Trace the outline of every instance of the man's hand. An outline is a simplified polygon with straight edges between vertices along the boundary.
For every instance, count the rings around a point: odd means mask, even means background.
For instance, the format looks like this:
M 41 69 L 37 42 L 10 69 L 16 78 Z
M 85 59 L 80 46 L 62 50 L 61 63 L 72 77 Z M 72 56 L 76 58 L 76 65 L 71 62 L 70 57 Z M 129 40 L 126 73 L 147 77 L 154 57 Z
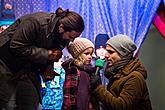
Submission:
M 44 72 L 43 71 L 42 77 L 45 82 L 48 81 L 53 80 L 55 76 L 59 76 L 59 74 L 55 72 L 53 66 L 51 65 L 49 65 Z
M 95 75 L 91 77 L 90 80 L 90 84 L 91 90 L 93 90 L 97 88 L 98 86 L 102 84 L 101 81 L 101 80 L 100 76 L 96 75 Z
M 62 51 L 57 49 L 50 49 L 52 50 L 48 50 L 48 59 L 55 62 L 59 62 L 58 61 L 62 56 Z

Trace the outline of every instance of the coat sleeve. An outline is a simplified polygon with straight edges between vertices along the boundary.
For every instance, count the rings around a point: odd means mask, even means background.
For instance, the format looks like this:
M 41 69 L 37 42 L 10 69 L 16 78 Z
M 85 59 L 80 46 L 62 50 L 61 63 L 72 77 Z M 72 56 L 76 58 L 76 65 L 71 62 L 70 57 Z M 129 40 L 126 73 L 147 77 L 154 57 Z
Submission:
M 22 59 L 30 61 L 37 63 L 42 64 L 46 63 L 48 59 L 48 51 L 45 49 L 35 45 L 37 37 L 41 36 L 39 34 L 40 26 L 36 19 L 27 19 L 23 21 L 21 21 L 21 22 L 15 31 L 15 32 L 11 40 L 10 47 L 10 51 L 15 55 Z
M 133 110 L 139 101 L 142 96 L 142 92 L 143 94 L 145 90 L 144 88 L 146 88 L 146 84 L 144 78 L 140 75 L 132 75 L 123 83 L 121 88 L 117 88 L 122 90 L 118 90 L 121 91 L 120 93 L 115 93 L 115 90 L 108 90 L 103 86 L 101 85 L 96 88 L 94 92 L 98 100 L 99 100 L 109 108 L 107 109 L 118 110 Z M 117 96 L 116 94 L 117 94 L 119 95 Z M 118 86 L 117 84 L 116 86 Z M 117 90 L 116 92 L 118 92 Z

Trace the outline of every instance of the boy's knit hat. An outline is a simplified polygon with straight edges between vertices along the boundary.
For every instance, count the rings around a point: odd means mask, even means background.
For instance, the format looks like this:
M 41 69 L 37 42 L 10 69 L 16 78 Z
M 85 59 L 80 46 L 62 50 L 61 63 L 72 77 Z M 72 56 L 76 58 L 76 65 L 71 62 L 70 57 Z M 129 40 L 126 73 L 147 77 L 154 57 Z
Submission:
M 78 37 L 79 38 L 74 38 L 76 39 L 72 42 L 70 42 L 70 44 L 68 46 L 68 50 L 70 54 L 71 54 L 73 58 L 77 58 L 84 50 L 90 47 L 92 47 L 94 50 L 94 45 L 91 41 L 86 38 L 82 38 Z
M 133 53 L 136 49 L 137 48 L 133 41 L 127 36 L 125 35 L 119 34 L 115 36 L 114 36 L 107 41 L 106 44 L 110 45 L 110 46 L 116 50 L 120 55 L 125 56 L 129 54 L 129 53 Z

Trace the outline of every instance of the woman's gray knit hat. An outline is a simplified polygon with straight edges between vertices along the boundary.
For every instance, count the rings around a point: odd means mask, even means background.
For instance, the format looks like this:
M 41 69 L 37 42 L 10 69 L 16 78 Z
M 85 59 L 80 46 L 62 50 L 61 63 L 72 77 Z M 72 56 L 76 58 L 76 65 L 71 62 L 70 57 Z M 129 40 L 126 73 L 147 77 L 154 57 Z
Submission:
M 137 48 L 135 44 L 131 39 L 131 38 L 125 35 L 119 34 L 115 36 L 114 36 L 107 41 L 106 44 L 110 45 L 110 46 L 116 50 L 120 55 L 125 56 L 129 54 L 134 52 L 136 49 Z

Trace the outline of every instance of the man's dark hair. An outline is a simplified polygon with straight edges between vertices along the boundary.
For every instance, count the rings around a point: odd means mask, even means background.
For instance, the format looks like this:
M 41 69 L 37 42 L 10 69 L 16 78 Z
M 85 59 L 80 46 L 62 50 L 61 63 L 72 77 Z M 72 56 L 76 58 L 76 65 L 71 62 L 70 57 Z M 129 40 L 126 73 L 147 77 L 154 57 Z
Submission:
M 64 11 L 60 8 L 59 7 L 56 11 L 56 15 L 58 16 L 62 16 L 58 23 L 59 24 L 63 24 L 64 26 L 64 30 L 67 31 L 71 31 L 82 32 L 84 29 L 84 23 L 83 19 L 78 13 L 71 11 L 68 10 L 68 9 Z

